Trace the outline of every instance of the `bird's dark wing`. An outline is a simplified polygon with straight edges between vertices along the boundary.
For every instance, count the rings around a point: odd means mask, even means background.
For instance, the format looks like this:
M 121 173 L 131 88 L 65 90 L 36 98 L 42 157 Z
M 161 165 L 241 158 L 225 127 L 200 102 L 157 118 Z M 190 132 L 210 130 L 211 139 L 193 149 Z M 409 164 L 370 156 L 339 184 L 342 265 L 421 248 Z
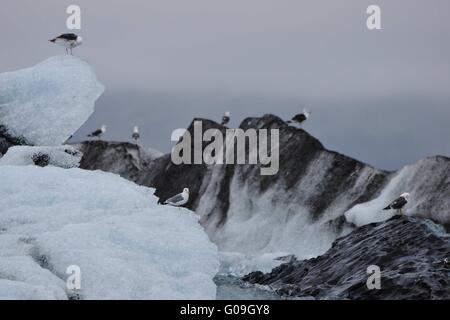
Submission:
M 175 203 L 179 202 L 183 200 L 183 198 L 182 194 L 178 194 L 170 198 L 165 201 L 167 203 Z
M 222 119 L 221 125 L 224 125 L 228 123 L 230 119 L 228 116 L 223 116 Z
M 293 117 L 292 120 L 293 120 L 297 122 L 302 122 L 306 120 L 306 116 L 302 113 L 303 114 L 298 114 Z
M 98 129 L 96 130 L 89 135 L 91 136 L 96 136 L 102 133 L 101 129 Z
M 57 37 L 57 38 L 61 39 L 70 40 L 68 41 L 72 40 L 76 40 L 77 39 L 77 35 L 73 33 L 66 33 L 68 34 L 63 34 Z
M 401 209 L 407 202 L 407 200 L 403 197 L 399 197 L 389 204 L 387 208 L 394 209 Z

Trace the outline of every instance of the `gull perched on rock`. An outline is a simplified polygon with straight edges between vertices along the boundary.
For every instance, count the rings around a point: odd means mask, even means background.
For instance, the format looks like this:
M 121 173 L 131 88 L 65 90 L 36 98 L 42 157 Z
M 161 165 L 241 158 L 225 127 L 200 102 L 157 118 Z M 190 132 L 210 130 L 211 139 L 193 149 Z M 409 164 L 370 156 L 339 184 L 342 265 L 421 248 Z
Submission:
M 305 109 L 303 109 L 303 112 L 294 116 L 291 120 L 287 121 L 288 124 L 293 124 L 300 125 L 310 117 L 311 112 Z
M 228 111 L 226 111 L 223 116 L 222 118 L 221 125 L 223 125 L 223 126 L 228 124 L 230 120 L 230 112 Z
M 139 130 L 138 126 L 135 126 L 133 132 L 132 137 L 136 142 L 137 145 L 138 140 L 140 137 Z
M 176 195 L 164 201 L 164 204 L 168 204 L 169 205 L 178 207 L 182 206 L 188 202 L 189 198 L 189 190 L 188 188 L 184 188 L 182 193 Z
M 100 141 L 100 139 L 102 136 L 106 131 L 106 125 L 102 125 L 102 127 L 101 128 L 96 130 L 87 136 L 90 137 L 97 137 Z
M 82 44 L 82 37 L 77 35 L 73 33 L 69 33 L 67 34 L 63 34 L 53 39 L 49 40 L 51 42 L 58 45 L 62 46 L 66 48 L 66 53 L 69 54 L 69 51 L 72 56 L 72 49 Z
M 393 201 L 386 207 L 382 210 L 388 210 L 393 209 L 397 210 L 397 213 L 402 214 L 402 208 L 408 203 L 408 199 L 410 195 L 409 193 L 402 193 L 398 198 Z

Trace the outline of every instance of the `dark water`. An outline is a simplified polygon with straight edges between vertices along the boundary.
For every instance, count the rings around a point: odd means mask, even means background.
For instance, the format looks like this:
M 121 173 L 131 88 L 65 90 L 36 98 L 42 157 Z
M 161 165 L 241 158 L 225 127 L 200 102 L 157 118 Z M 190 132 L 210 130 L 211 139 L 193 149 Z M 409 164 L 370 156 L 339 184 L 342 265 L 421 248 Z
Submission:
M 243 282 L 240 278 L 230 275 L 217 275 L 214 279 L 217 286 L 217 294 L 216 299 L 219 300 L 279 300 L 283 298 L 272 291 L 263 289 L 260 287 Z

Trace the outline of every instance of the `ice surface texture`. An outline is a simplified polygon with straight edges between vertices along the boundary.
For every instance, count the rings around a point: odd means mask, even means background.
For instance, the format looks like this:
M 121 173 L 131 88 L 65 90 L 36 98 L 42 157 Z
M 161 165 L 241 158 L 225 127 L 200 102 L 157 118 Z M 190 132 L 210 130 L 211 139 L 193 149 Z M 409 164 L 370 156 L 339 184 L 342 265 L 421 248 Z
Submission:
M 86 171 L 79 169 L 63 169 L 49 166 L 44 168 L 33 166 L 0 166 L 0 261 L 0 298 L 53 299 L 79 298 L 90 299 L 215 299 L 216 289 L 213 279 L 218 270 L 218 256 L 216 246 L 211 243 L 196 218 L 189 210 L 157 205 L 152 189 L 139 186 L 116 175 L 99 171 Z M 81 291 L 66 290 L 66 268 L 71 265 L 78 265 L 81 269 Z
M 98 81 L 94 72 L 87 62 L 72 56 L 54 56 L 33 67 L 0 74 L 0 127 L 6 130 L 7 135 L 14 138 L 23 140 L 26 144 L 51 146 L 63 144 L 88 118 L 94 112 L 94 104 L 104 90 L 104 86 Z
M 9 148 L 8 152 L 0 159 L 0 165 L 37 165 L 43 167 L 49 165 L 64 168 L 74 168 L 78 167 L 82 157 L 82 153 L 76 149 L 70 146 L 45 147 L 37 146 L 16 146 Z

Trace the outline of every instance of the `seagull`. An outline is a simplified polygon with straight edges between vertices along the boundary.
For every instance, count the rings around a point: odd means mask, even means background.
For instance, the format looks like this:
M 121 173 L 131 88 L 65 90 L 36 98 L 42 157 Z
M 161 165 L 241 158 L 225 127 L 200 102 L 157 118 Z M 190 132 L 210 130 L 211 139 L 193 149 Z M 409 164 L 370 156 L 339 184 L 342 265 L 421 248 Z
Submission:
M 77 35 L 73 33 L 69 33 L 67 34 L 63 34 L 53 39 L 49 40 L 51 42 L 58 45 L 65 47 L 66 51 L 66 53 L 72 55 L 72 49 L 82 44 L 82 37 Z
M 300 125 L 305 121 L 308 119 L 311 114 L 311 112 L 305 109 L 303 109 L 303 112 L 294 116 L 291 120 L 287 121 L 288 124 L 294 123 L 295 124 Z
M 223 116 L 222 119 L 221 125 L 223 126 L 228 124 L 230 120 L 230 112 L 228 111 L 226 111 Z
M 137 145 L 138 140 L 140 137 L 138 126 L 135 126 L 133 132 L 132 137 L 136 142 Z
M 189 198 L 189 190 L 188 188 L 184 188 L 182 193 L 176 195 L 164 201 L 164 204 L 168 204 L 169 205 L 178 207 L 182 206 L 188 202 Z
M 393 209 L 397 210 L 397 213 L 402 214 L 402 208 L 408 203 L 408 199 L 410 195 L 409 193 L 402 193 L 398 198 L 393 201 L 386 207 L 382 210 L 388 210 Z
M 98 137 L 99 141 L 101 137 L 106 131 L 106 125 L 102 125 L 100 129 L 95 130 L 95 131 L 88 135 L 88 137 Z

